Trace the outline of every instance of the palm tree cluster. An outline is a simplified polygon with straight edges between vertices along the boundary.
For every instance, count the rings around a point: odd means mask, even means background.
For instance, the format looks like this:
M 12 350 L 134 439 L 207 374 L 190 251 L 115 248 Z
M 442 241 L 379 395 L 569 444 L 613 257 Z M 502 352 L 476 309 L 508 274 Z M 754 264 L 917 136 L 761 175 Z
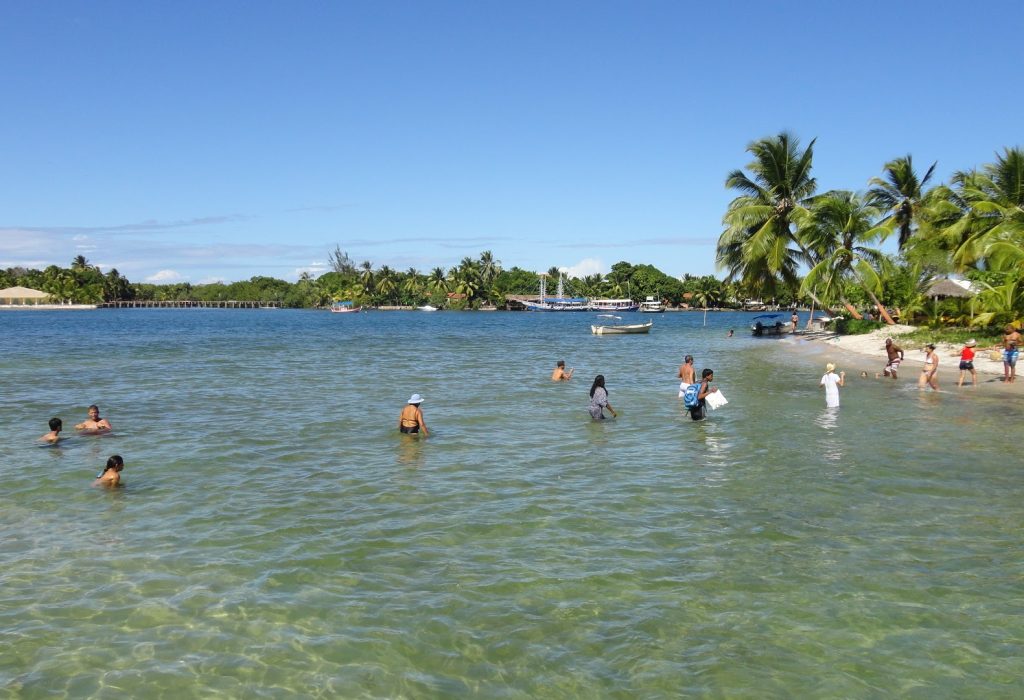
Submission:
M 953 173 L 949 183 L 929 187 L 936 168 L 935 162 L 919 175 L 909 154 L 884 164 L 881 177 L 870 178 L 867 191 L 834 190 L 819 194 L 812 172 L 814 140 L 802 148 L 797 137 L 785 132 L 750 143 L 747 149 L 754 159 L 745 169 L 728 173 L 726 186 L 737 191 L 724 216 L 716 256 L 717 264 L 727 271 L 727 279 L 751 294 L 779 296 L 791 293 L 825 306 L 843 306 L 857 316 L 855 304 L 869 301 L 883 319 L 891 323 L 887 308 L 903 306 L 905 312 L 926 312 L 926 288 L 936 277 L 957 273 L 975 281 L 986 290 L 976 299 L 980 307 L 975 323 L 1019 323 L 1024 314 L 1024 172 L 1024 152 L 1019 148 L 1007 148 L 991 163 L 974 170 Z M 885 255 L 878 247 L 893 234 L 897 234 L 897 255 Z M 946 311 L 958 319 L 965 315 L 952 307 L 963 302 L 951 302 Z

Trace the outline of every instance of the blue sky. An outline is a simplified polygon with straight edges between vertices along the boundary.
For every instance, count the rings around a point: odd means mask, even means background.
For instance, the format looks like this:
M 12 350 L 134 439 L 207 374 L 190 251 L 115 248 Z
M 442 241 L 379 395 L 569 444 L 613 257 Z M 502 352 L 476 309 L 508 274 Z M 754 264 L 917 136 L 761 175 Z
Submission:
M 65 2 L 7 0 L 0 15 L 0 267 L 64 265 L 80 253 L 106 270 L 114 267 L 134 281 L 232 281 L 262 274 L 292 280 L 305 270 L 320 274 L 336 244 L 357 261 L 425 272 L 489 250 L 507 267 L 607 271 L 617 260 L 652 264 L 672 275 L 715 273 L 714 250 L 731 193 L 722 185 L 729 170 L 748 164 L 747 143 L 788 129 L 814 146 L 819 189 L 862 189 L 890 158 L 911 153 L 921 169 L 938 160 L 937 178 L 990 161 L 1005 147 L 1024 145 L 1020 45 L 1024 13 L 1020 2 L 726 2 L 233 2 Z

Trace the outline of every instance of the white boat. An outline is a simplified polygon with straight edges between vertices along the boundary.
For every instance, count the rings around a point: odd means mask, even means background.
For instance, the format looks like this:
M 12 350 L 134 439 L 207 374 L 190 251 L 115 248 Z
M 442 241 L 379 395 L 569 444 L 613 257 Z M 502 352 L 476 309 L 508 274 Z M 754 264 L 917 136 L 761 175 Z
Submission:
M 648 333 L 653 325 L 653 320 L 643 324 L 622 324 L 600 325 L 591 325 L 592 334 L 598 335 L 615 334 L 644 334 Z
M 640 305 L 639 311 L 643 313 L 663 313 L 666 309 L 660 300 L 656 300 L 654 296 L 647 296 L 645 300 Z
M 417 307 L 418 310 L 423 311 L 434 311 L 438 310 L 437 307 L 432 306 L 428 304 Z
M 352 301 L 342 301 L 334 303 L 330 308 L 331 313 L 356 313 L 360 312 L 361 308 L 360 306 L 354 306 Z
M 630 299 L 592 299 L 590 302 L 590 311 L 613 312 L 631 312 L 639 310 L 639 305 Z

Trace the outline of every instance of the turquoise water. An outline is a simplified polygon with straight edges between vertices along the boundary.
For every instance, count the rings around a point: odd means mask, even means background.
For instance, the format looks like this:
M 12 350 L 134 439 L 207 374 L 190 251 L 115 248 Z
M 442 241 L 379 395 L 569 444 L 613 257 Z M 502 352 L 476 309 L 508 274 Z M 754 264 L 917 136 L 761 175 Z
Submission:
M 589 314 L 371 313 L 344 316 L 312 311 L 126 310 L 0 313 L 0 446 L 5 487 L 0 515 L 0 695 L 16 697 L 771 697 L 1016 697 L 1024 693 L 1024 608 L 1022 604 L 1024 481 L 1017 447 L 1022 404 L 994 392 L 922 393 L 906 382 L 848 379 L 838 412 L 827 412 L 818 383 L 827 352 L 794 339 L 749 339 L 742 314 L 673 314 L 658 315 L 650 336 L 592 337 Z M 681 408 L 674 374 L 687 351 L 711 368 L 729 404 L 695 425 Z M 54 449 L 35 446 L 52 414 L 71 426 L 96 402 L 116 434 L 98 438 L 73 437 Z M 411 393 L 421 393 L 432 436 L 426 441 L 397 434 L 397 414 Z M 603 372 L 619 419 L 594 424 L 586 412 L 590 379 Z M 115 451 L 125 457 L 124 488 L 112 492 L 89 487 L 105 459 Z M 555 359 L 577 369 L 568 385 L 548 381 Z

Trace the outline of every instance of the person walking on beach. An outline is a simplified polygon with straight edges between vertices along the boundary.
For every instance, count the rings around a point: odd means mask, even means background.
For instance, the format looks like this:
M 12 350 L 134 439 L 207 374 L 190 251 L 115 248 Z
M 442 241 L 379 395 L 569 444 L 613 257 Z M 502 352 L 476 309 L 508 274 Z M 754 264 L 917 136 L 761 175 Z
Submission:
M 832 363 L 827 363 L 826 368 L 826 372 L 820 380 L 820 386 L 825 388 L 826 408 L 838 408 L 840 404 L 839 395 L 839 387 L 845 386 L 845 372 L 841 370 L 838 376 L 835 372 L 835 365 Z
M 112 430 L 112 427 L 108 420 L 101 418 L 98 406 L 94 404 L 88 407 L 88 419 L 80 423 L 75 426 L 76 430 L 94 432 L 106 432 Z
M 556 368 L 552 371 L 551 380 L 554 381 L 566 381 L 570 380 L 574 371 L 574 368 L 570 368 L 567 372 L 565 369 L 565 363 L 563 359 L 556 362 Z
M 938 391 L 937 375 L 937 371 L 939 360 L 934 344 L 927 344 L 924 349 L 926 354 L 923 368 L 918 381 L 918 387 L 923 388 L 929 385 L 933 390 Z
M 116 454 L 108 458 L 105 468 L 97 477 L 93 483 L 93 486 L 117 487 L 120 483 L 120 473 L 124 467 L 124 463 L 121 456 Z
M 590 398 L 589 413 L 594 420 L 604 420 L 605 416 L 603 412 L 603 408 L 607 408 L 614 418 L 618 415 L 611 405 L 608 399 L 608 393 L 605 387 L 605 379 L 603 375 L 597 375 L 594 380 L 590 390 Z
M 700 386 L 697 395 L 697 406 L 690 410 L 691 420 L 696 421 L 703 420 L 706 416 L 706 399 L 707 395 L 717 391 L 717 388 L 711 386 L 710 383 L 714 378 L 714 374 L 712 369 L 706 368 L 702 370 Z
M 973 362 L 975 355 L 974 349 L 976 342 L 973 338 L 967 341 L 961 352 L 959 367 L 960 373 L 958 382 L 958 386 L 962 386 L 966 375 L 969 371 L 972 379 L 971 384 L 973 386 L 977 384 L 977 374 Z
M 887 355 L 887 363 L 882 373 L 887 377 L 891 376 L 895 381 L 897 378 L 897 370 L 904 358 L 904 352 L 901 347 L 896 346 L 891 338 L 887 338 L 885 342 L 885 348 Z
M 48 421 L 48 425 L 51 431 L 40 437 L 39 440 L 43 442 L 56 443 L 60 440 L 59 434 L 62 429 L 62 420 L 57 417 L 53 417 Z
M 679 392 L 678 397 L 682 398 L 686 387 L 692 384 L 696 383 L 696 378 L 694 366 L 694 360 L 692 355 L 685 355 L 684 362 L 680 367 L 677 375 L 681 382 L 679 386 Z
M 1013 325 L 1009 324 L 1004 327 L 1003 350 L 1004 382 L 1009 383 L 1013 383 L 1015 379 L 1015 368 L 1019 352 L 1018 348 L 1021 342 L 1021 334 L 1015 329 Z
M 425 437 L 429 435 L 427 427 L 421 410 L 420 405 L 424 400 L 417 392 L 410 397 L 400 414 L 399 423 L 399 429 L 402 434 L 417 434 L 421 432 Z

